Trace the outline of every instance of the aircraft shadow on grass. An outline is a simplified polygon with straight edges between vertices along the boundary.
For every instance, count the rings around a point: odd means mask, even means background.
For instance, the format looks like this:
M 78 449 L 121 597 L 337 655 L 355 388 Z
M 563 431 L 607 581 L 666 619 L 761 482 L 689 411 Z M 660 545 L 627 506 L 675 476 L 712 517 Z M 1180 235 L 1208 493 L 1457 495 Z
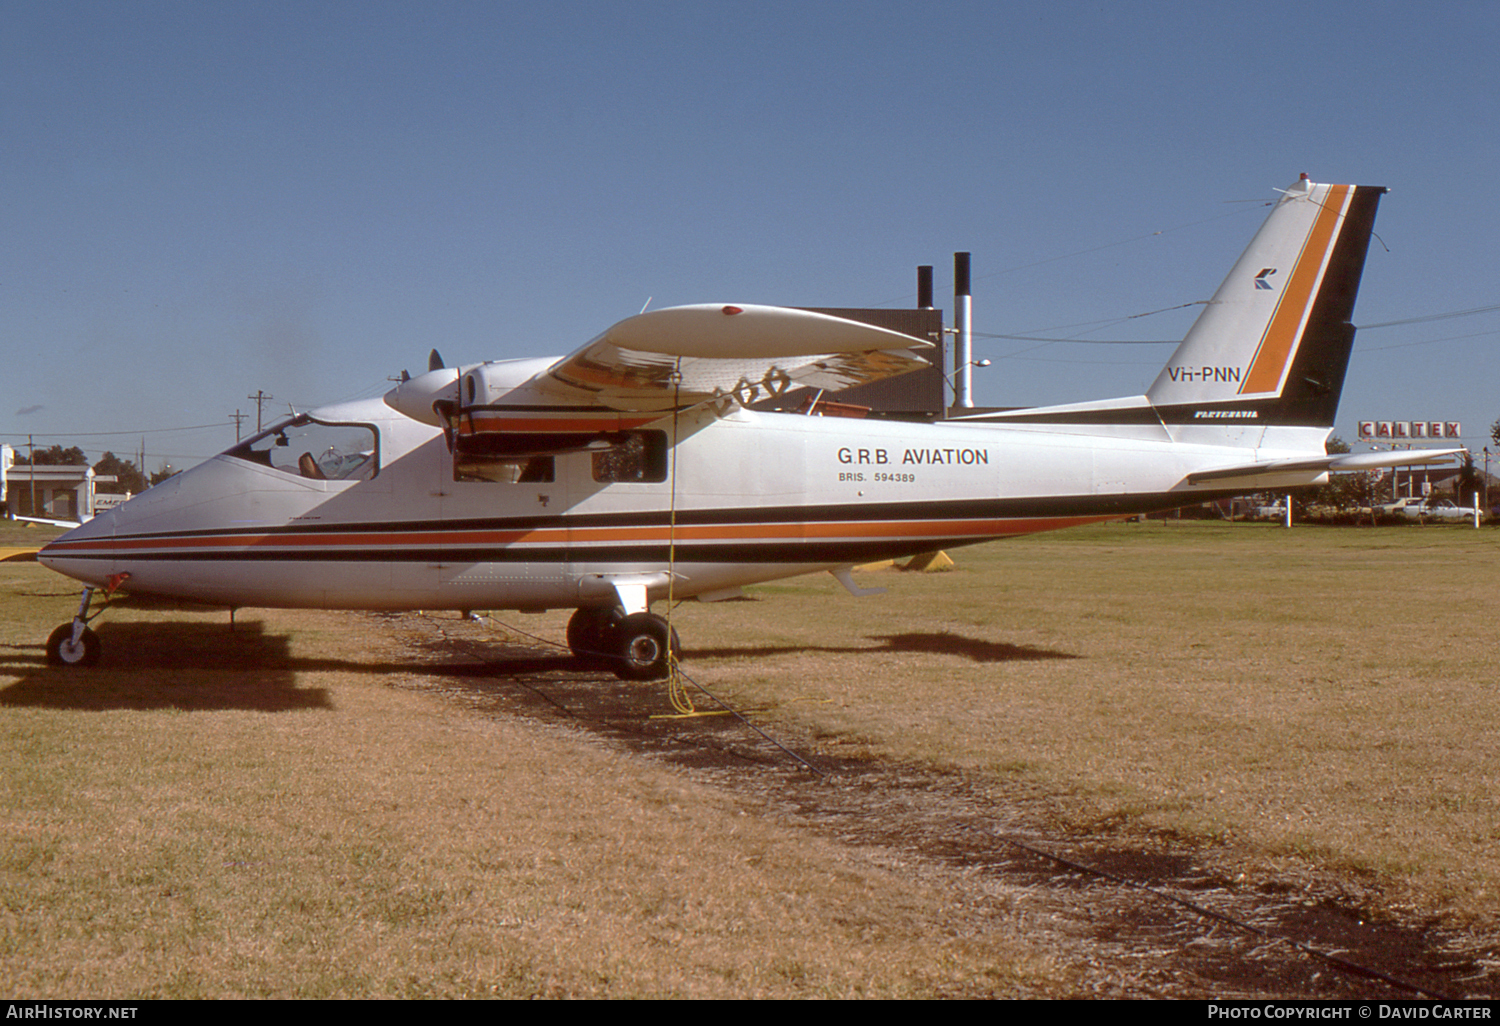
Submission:
M 481 644 L 483 652 L 457 650 L 447 641 L 420 646 L 439 659 L 386 662 L 297 657 L 290 654 L 287 636 L 268 632 L 253 620 L 231 629 L 222 623 L 185 622 L 109 623 L 98 628 L 109 656 L 96 667 L 62 671 L 47 665 L 43 644 L 0 645 L 0 672 L 21 678 L 0 691 L 0 706 L 104 711 L 113 709 L 250 710 L 273 712 L 331 708 L 326 689 L 298 685 L 298 674 L 322 671 L 372 675 L 423 672 L 463 677 L 519 677 L 541 674 L 596 674 L 603 663 L 577 659 L 570 654 L 540 654 L 533 645 Z M 787 654 L 865 654 L 888 652 L 916 655 L 958 655 L 978 664 L 1080 658 L 1070 653 L 967 637 L 950 632 L 868 635 L 865 644 L 748 645 L 688 651 L 685 668 L 690 672 L 694 659 L 758 657 Z M 440 661 L 455 654 L 465 658 L 458 662 Z
M 291 657 L 286 636 L 265 632 L 259 622 L 241 623 L 232 630 L 223 623 L 183 622 L 103 623 L 97 630 L 110 655 L 95 667 L 60 669 L 47 665 L 44 644 L 0 645 L 0 672 L 21 678 L 0 691 L 0 707 L 29 707 L 96 711 L 126 709 L 249 710 L 273 712 L 330 707 L 325 689 L 297 686 L 297 673 L 313 670 L 345 670 L 355 672 L 385 672 L 393 667 Z
M 696 660 L 715 658 L 724 659 L 805 654 L 852 654 L 899 653 L 921 655 L 958 655 L 976 663 L 994 663 L 1081 658 L 1071 653 L 966 637 L 951 632 L 868 635 L 867 640 L 878 644 L 853 644 L 753 645 L 685 650 L 683 669 L 691 675 Z M 474 662 L 448 663 L 434 669 L 441 674 L 457 676 L 511 676 L 592 670 L 604 665 L 604 660 L 582 661 L 569 654 L 539 655 L 533 647 L 486 643 L 484 655 L 472 650 L 463 654 L 477 657 Z M 454 654 L 451 642 L 434 640 L 421 647 L 433 655 Z
M 160 620 L 149 622 L 110 622 L 97 628 L 105 654 L 96 667 L 58 668 L 47 665 L 44 643 L 0 644 L 0 675 L 19 679 L 0 689 L 0 707 L 69 709 L 83 711 L 176 709 L 186 711 L 245 710 L 276 712 L 333 708 L 326 689 L 298 684 L 299 675 L 321 671 L 375 676 L 418 673 L 480 677 L 517 677 L 535 674 L 597 672 L 599 666 L 584 664 L 565 651 L 558 655 L 539 654 L 535 645 L 483 645 L 479 653 L 443 640 L 417 646 L 430 657 L 407 660 L 356 660 L 292 655 L 288 635 L 267 631 L 261 621 L 241 621 L 232 628 L 225 623 Z
M 836 645 L 740 646 L 711 649 L 697 649 L 689 654 L 698 657 L 725 658 L 802 653 L 843 653 L 854 654 L 895 653 L 962 656 L 976 663 L 988 663 L 1081 658 L 1070 653 L 968 637 L 944 631 L 940 632 L 867 635 L 868 640 L 883 643 L 879 645 Z

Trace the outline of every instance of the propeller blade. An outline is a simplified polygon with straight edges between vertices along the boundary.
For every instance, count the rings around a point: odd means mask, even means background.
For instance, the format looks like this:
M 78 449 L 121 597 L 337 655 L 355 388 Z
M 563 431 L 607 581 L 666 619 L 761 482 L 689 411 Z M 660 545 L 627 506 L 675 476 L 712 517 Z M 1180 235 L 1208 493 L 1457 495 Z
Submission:
M 435 348 L 430 351 L 428 363 L 428 371 L 433 371 L 443 369 L 445 365 L 441 355 Z

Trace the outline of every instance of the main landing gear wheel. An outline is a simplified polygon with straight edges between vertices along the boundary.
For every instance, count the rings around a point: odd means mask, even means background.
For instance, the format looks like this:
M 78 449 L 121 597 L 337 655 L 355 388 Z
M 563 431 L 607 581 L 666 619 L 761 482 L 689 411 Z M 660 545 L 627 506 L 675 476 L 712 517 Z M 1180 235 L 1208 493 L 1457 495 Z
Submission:
M 49 636 L 46 647 L 48 663 L 55 666 L 91 666 L 97 662 L 100 652 L 100 645 L 96 632 L 85 626 L 77 641 L 73 641 L 74 623 L 69 622 L 60 626 Z
M 567 639 L 568 647 L 576 658 L 588 664 L 608 660 L 614 650 L 612 631 L 614 627 L 623 617 L 623 611 L 616 607 L 595 606 L 578 608 L 567 625 Z
M 643 612 L 626 616 L 614 627 L 615 674 L 625 680 L 652 680 L 669 676 L 671 660 L 680 657 L 680 643 L 675 630 L 670 628 L 665 619 L 654 614 Z

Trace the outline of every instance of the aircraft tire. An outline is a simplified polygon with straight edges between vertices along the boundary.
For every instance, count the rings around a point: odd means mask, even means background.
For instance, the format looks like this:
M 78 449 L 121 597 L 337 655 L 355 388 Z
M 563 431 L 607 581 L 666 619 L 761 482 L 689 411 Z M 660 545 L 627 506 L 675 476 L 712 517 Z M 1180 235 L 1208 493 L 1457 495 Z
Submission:
M 675 630 L 671 629 L 664 618 L 650 613 L 639 613 L 626 616 L 614 627 L 615 674 L 625 680 L 653 680 L 665 677 L 670 673 L 670 659 L 680 657 L 680 643 Z
M 612 630 L 624 615 L 618 607 L 595 606 L 578 608 L 570 619 L 567 628 L 567 644 L 574 657 L 588 663 L 608 659 L 613 649 Z
M 46 648 L 48 664 L 55 666 L 91 666 L 97 662 L 100 652 L 100 644 L 97 636 L 92 629 L 85 627 L 77 644 L 72 642 L 73 623 L 69 622 L 58 627 L 49 637 Z

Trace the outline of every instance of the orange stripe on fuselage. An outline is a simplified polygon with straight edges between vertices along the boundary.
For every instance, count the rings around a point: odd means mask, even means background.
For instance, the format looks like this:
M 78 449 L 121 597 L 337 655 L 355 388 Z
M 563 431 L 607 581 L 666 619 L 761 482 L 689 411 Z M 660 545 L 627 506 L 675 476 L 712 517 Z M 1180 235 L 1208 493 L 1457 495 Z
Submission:
M 1305 242 L 1290 279 L 1284 287 L 1282 295 L 1239 391 L 1241 395 L 1275 392 L 1281 383 L 1287 366 L 1294 352 L 1320 277 L 1330 255 L 1351 187 L 1346 185 L 1331 186 Z

